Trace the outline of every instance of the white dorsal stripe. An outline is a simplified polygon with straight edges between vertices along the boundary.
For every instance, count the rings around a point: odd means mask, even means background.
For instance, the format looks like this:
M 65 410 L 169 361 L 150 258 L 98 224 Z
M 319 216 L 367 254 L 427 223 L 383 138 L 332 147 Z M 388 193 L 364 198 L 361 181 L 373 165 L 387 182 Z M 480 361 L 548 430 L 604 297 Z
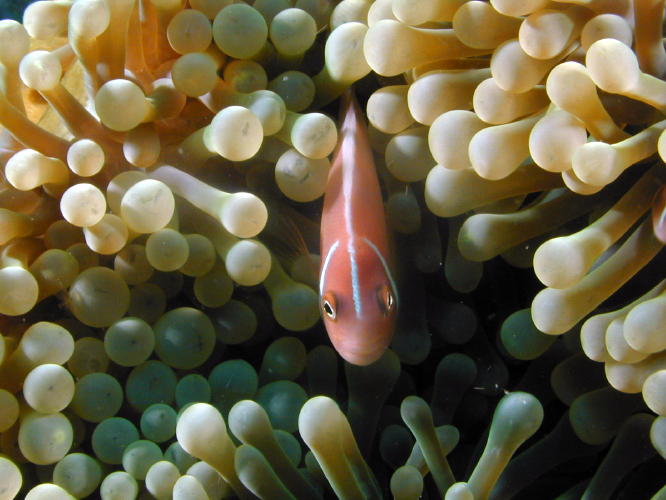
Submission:
M 349 238 L 347 248 L 349 254 L 352 291 L 352 300 L 356 317 L 360 320 L 362 313 L 362 299 L 360 291 L 359 269 L 356 257 L 355 245 L 356 233 L 353 202 L 354 200 L 354 170 L 357 168 L 354 153 L 353 139 L 350 135 L 343 139 L 343 143 L 340 149 L 342 155 L 343 173 L 343 178 L 342 183 L 343 187 L 344 207 L 344 219 L 346 231 Z
M 337 249 L 339 245 L 339 240 L 336 240 L 331 246 L 326 256 L 321 270 L 319 287 L 319 291 L 320 297 L 323 296 L 323 292 L 325 284 L 326 275 L 332 256 Z
M 396 302 L 396 306 L 400 305 L 399 304 L 399 296 L 397 291 L 397 287 L 389 268 L 388 264 L 386 260 L 379 250 L 376 245 L 366 238 L 364 237 L 363 239 L 373 250 L 376 254 L 380 260 L 387 276 Z
M 358 271 L 358 265 L 356 259 L 356 254 L 354 246 L 354 239 L 350 238 L 348 242 L 348 249 L 350 261 L 350 266 L 352 290 L 352 296 L 356 317 L 360 320 L 362 313 L 362 301 L 360 291 L 360 287 Z

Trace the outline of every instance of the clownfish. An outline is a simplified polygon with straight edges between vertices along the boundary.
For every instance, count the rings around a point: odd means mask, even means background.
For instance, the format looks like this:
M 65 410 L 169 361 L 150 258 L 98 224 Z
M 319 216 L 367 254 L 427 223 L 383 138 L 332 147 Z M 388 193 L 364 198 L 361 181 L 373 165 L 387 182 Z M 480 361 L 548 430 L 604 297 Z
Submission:
M 352 93 L 348 90 L 342 97 L 339 140 L 329 172 L 325 193 L 321 223 L 321 262 L 319 284 L 320 306 L 325 326 L 334 348 L 347 362 L 357 365 L 368 365 L 381 357 L 391 341 L 395 325 L 398 303 L 396 283 L 391 272 L 389 257 L 389 243 L 381 192 L 363 115 Z

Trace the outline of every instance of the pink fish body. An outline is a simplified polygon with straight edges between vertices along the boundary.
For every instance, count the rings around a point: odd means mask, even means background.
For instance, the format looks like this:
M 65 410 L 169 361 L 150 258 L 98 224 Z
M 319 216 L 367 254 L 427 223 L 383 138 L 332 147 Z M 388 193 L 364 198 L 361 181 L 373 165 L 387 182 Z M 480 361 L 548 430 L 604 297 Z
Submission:
M 389 345 L 393 334 L 397 310 L 397 289 L 390 269 L 388 256 L 389 244 L 381 193 L 363 116 L 351 92 L 347 92 L 342 98 L 340 138 L 329 173 L 321 224 L 321 237 L 320 302 L 324 323 L 334 348 L 347 361 L 356 365 L 367 365 L 378 359 Z

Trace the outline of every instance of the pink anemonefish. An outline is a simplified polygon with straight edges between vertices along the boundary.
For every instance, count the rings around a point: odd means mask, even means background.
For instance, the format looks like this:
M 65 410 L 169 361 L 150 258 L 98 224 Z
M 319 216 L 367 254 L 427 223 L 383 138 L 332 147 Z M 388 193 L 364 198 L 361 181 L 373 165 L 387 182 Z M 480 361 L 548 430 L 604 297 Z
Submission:
M 342 96 L 340 136 L 329 173 L 325 195 L 321 225 L 321 262 L 319 286 L 320 304 L 325 326 L 334 348 L 348 362 L 357 365 L 368 365 L 381 357 L 391 341 L 395 325 L 398 302 L 396 284 L 391 273 L 388 256 L 389 244 L 381 192 L 370 146 L 364 118 L 350 89 Z

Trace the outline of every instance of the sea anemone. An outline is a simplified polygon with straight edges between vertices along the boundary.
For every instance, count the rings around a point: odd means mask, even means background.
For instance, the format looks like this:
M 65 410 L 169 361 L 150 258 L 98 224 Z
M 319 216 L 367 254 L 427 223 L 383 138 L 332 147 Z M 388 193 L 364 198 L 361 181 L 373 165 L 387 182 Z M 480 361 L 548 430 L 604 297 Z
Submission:
M 0 498 L 205 499 L 238 498 L 444 498 L 451 500 L 520 498 L 662 498 L 666 445 L 666 306 L 660 249 L 666 241 L 663 162 L 666 158 L 666 54 L 663 43 L 664 0 L 489 0 L 254 0 L 39 0 L 27 6 L 21 21 L 0 20 L 0 427 Z M 394 241 L 401 305 L 393 344 L 379 360 L 364 368 L 339 361 L 321 326 L 316 282 L 318 223 L 331 157 L 338 140 L 335 100 L 352 85 L 363 104 Z

